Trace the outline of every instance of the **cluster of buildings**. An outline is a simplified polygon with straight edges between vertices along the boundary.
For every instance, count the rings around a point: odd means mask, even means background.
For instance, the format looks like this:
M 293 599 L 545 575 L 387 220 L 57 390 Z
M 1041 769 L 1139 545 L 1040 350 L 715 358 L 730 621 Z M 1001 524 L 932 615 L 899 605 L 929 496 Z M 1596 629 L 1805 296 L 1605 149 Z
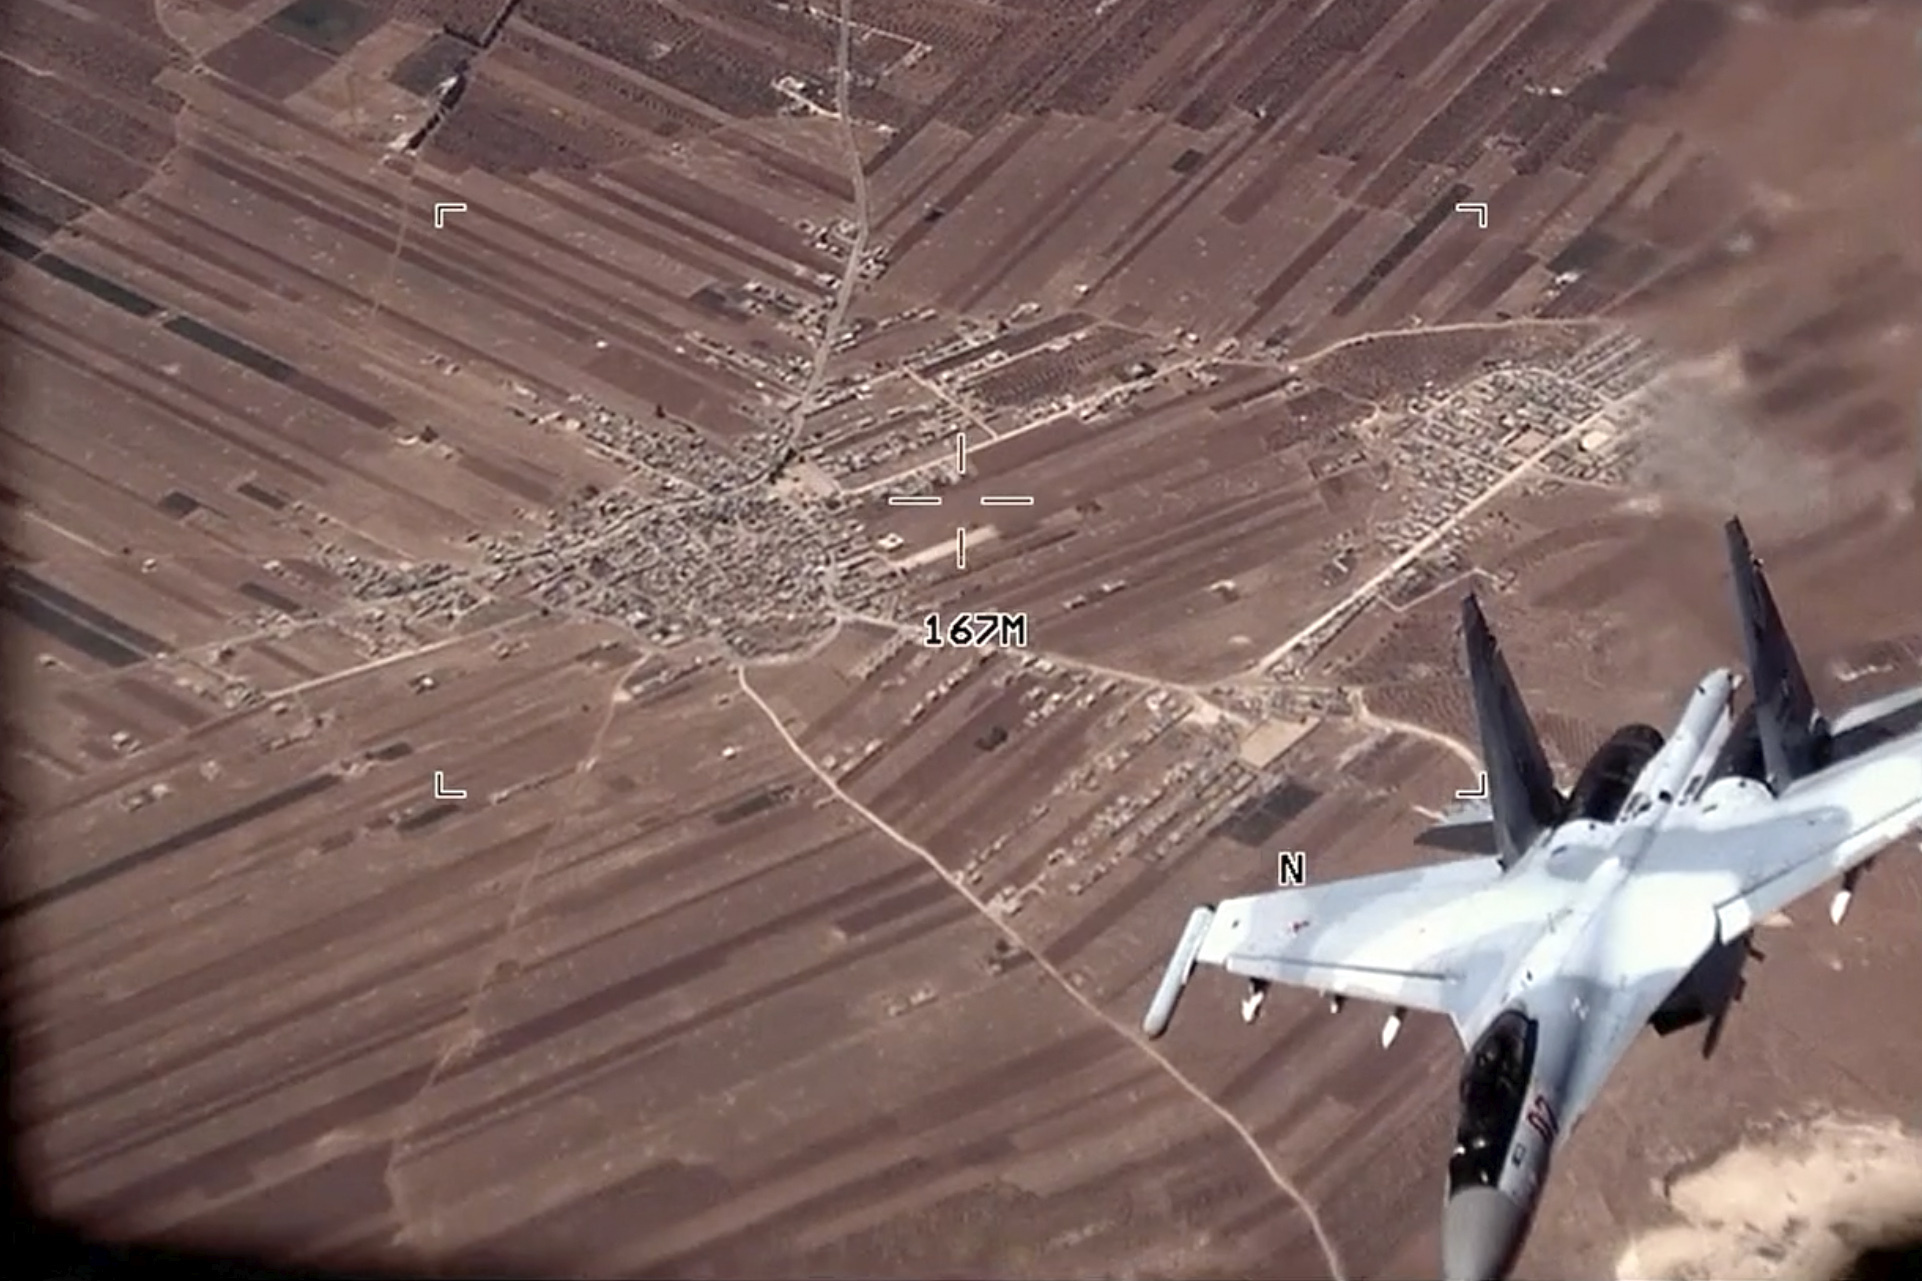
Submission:
M 1374 527 L 1385 551 L 1397 556 L 1425 540 L 1505 475 L 1535 460 L 1563 479 L 1608 482 L 1625 424 L 1617 410 L 1660 372 L 1656 351 L 1631 336 L 1611 336 L 1583 349 L 1560 367 L 1502 365 L 1440 396 L 1417 395 L 1377 433 L 1376 450 L 1388 457 L 1394 478 L 1406 486 L 1401 514 Z M 1551 446 L 1586 423 L 1589 429 L 1557 449 Z M 1445 556 L 1457 551 L 1447 538 L 1436 549 Z
M 1467 561 L 1455 533 L 1433 538 L 1469 504 L 1510 473 L 1533 461 L 1543 474 L 1562 481 L 1625 486 L 1636 463 L 1639 430 L 1663 412 L 1661 353 L 1632 335 L 1611 332 L 1554 367 L 1503 362 L 1473 380 L 1435 396 L 1427 386 L 1398 412 L 1355 432 L 1355 447 L 1340 457 L 1354 462 L 1385 460 L 1384 483 L 1400 484 L 1399 514 L 1371 525 L 1368 549 L 1397 557 L 1426 542 L 1429 548 L 1383 585 L 1383 596 L 1403 608 L 1466 573 Z M 1333 585 L 1350 577 L 1365 548 L 1346 537 L 1336 545 L 1325 546 L 1324 584 Z M 1332 619 L 1297 650 L 1305 660 L 1352 617 L 1352 609 Z M 1286 663 L 1277 672 L 1288 676 L 1296 667 Z
M 671 418 L 639 419 L 576 395 L 560 409 L 515 408 L 518 416 L 547 430 L 576 434 L 630 467 L 629 480 L 605 491 L 588 485 L 540 516 L 545 527 L 533 532 L 478 533 L 469 537 L 477 563 L 394 564 L 370 560 L 336 547 L 322 548 L 321 560 L 358 600 L 382 603 L 414 619 L 450 622 L 496 599 L 510 596 L 558 613 L 617 620 L 651 643 L 667 648 L 697 637 L 718 637 L 740 658 L 790 651 L 823 634 L 834 623 L 828 577 L 834 568 L 870 555 L 839 501 L 813 502 L 794 487 L 770 483 L 779 462 L 725 449 Z
M 503 598 L 531 602 L 546 610 L 616 620 L 663 649 L 697 638 L 718 638 L 738 657 L 753 657 L 800 649 L 828 632 L 838 616 L 896 617 L 905 597 L 906 579 L 877 553 L 861 524 L 862 500 L 838 493 L 832 471 L 866 470 L 901 454 L 948 459 L 946 443 L 969 425 L 969 407 L 929 385 L 929 404 L 888 396 L 899 431 L 875 432 L 878 423 L 847 414 L 883 381 L 854 375 L 831 383 L 816 412 L 840 409 L 834 435 L 861 437 L 861 447 L 803 461 L 786 430 L 774 423 L 728 448 L 659 410 L 636 417 L 576 394 L 560 405 L 515 404 L 513 413 L 541 430 L 574 435 L 622 464 L 629 477 L 608 491 L 586 486 L 543 516 L 543 529 L 473 535 L 474 564 L 379 565 L 331 548 L 321 558 L 357 598 L 401 618 L 455 622 Z M 1371 530 L 1371 547 L 1396 556 L 1428 538 L 1510 470 L 1534 457 L 1571 479 L 1609 479 L 1625 454 L 1568 435 L 1648 382 L 1658 368 L 1654 352 L 1626 336 L 1601 340 L 1554 368 L 1503 364 L 1442 395 L 1419 394 L 1399 413 L 1350 430 L 1352 462 L 1378 465 L 1403 486 L 1404 510 Z M 1006 359 L 997 343 L 1021 316 L 997 323 L 965 322 L 962 331 L 913 353 L 908 364 L 930 367 L 945 385 Z M 805 325 L 818 307 L 758 285 L 731 292 L 728 305 Z M 1404 597 L 1447 575 L 1460 551 L 1444 538 L 1388 589 Z M 1114 407 L 1160 377 L 1102 387 L 1083 404 L 1034 406 L 1041 414 Z M 788 398 L 807 361 L 797 356 L 767 371 Z M 1331 571 L 1344 578 L 1364 549 L 1348 545 L 1332 551 Z M 852 227 L 819 228 L 824 242 L 845 253 Z M 904 486 L 927 483 L 917 474 L 901 478 Z M 905 312 L 893 322 L 930 319 Z
M 656 645 L 671 646 L 694 637 L 718 637 L 740 658 L 797 649 L 833 626 L 827 575 L 853 551 L 851 529 L 778 492 L 759 486 L 728 489 L 693 501 L 652 501 L 618 490 L 556 510 L 550 528 L 508 557 L 520 593 L 552 609 L 619 620 Z

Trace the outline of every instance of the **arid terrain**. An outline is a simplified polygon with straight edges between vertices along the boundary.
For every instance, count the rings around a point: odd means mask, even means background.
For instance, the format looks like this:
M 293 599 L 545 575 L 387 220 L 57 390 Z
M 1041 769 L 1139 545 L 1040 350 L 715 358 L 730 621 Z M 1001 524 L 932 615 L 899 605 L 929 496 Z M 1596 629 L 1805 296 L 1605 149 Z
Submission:
M 1170 1036 L 1143 1042 L 1138 1018 L 1190 904 L 1271 885 L 1276 850 L 1303 850 L 1315 879 L 1407 864 L 1411 837 L 1476 769 L 1452 626 L 1461 591 L 1480 590 L 1559 765 L 1571 767 L 1620 722 L 1671 724 L 1688 681 L 1738 653 L 1715 526 L 1741 511 L 1827 702 L 1922 680 L 1922 526 L 1914 509 L 1922 396 L 1922 173 L 1914 51 L 1922 4 L 1748 0 L 18 0 L 0 27 L 0 386 L 5 388 L 10 901 L 28 1176 L 45 1209 L 108 1234 L 246 1246 L 287 1258 L 587 1276 L 1430 1277 L 1458 1051 L 1448 1027 L 1421 1016 L 1384 1052 L 1374 1019 L 1278 992 L 1248 1029 L 1222 976 L 1199 975 Z M 1805 905 L 1776 927 L 1715 1059 L 1689 1034 L 1637 1045 L 1560 1161 L 1520 1275 L 1606 1277 L 1770 1267 L 1799 1278 L 1922 1204 L 1913 1151 L 1922 1033 L 1898 1016 L 1922 976 L 1922 870 L 1881 862 L 1842 929 Z M 997 644 L 956 644 L 955 618 L 996 620 Z M 1817 1192 L 1841 1165 L 1865 1173 L 1860 1198 Z

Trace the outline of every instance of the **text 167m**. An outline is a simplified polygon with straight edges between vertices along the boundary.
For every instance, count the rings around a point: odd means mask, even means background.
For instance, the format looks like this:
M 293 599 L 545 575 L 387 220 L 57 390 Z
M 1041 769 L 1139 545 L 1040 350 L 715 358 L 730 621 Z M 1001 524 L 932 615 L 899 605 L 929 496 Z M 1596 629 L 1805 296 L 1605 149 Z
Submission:
M 922 643 L 929 647 L 979 647 L 1026 648 L 1028 641 L 1028 621 L 1025 613 L 978 612 L 957 614 L 945 617 L 937 613 L 929 613 L 923 620 Z

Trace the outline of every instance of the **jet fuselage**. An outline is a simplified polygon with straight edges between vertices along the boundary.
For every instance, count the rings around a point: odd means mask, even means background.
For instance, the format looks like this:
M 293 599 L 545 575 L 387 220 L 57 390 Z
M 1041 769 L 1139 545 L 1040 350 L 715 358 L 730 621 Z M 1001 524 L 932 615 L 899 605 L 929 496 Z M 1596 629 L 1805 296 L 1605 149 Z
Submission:
M 1443 1275 L 1451 1281 L 1499 1281 L 1516 1260 L 1559 1145 L 1577 1125 L 1644 1027 L 1663 1035 L 1709 1020 L 1701 1051 L 1710 1056 L 1742 982 L 1753 930 L 1829 881 L 1839 881 L 1828 915 L 1839 926 L 1863 871 L 1894 842 L 1922 831 L 1922 687 L 1826 716 L 1817 705 L 1777 605 L 1738 520 L 1724 527 L 1752 695 L 1739 718 L 1730 716 L 1735 677 L 1712 670 L 1693 691 L 1670 738 L 1639 722 L 1617 728 L 1564 792 L 1499 644 L 1474 594 L 1462 600 L 1462 644 L 1484 770 L 1478 789 L 1415 840 L 1468 857 L 1238 896 L 1194 907 L 1142 1021 L 1145 1036 L 1161 1036 L 1196 965 L 1212 966 L 1247 980 L 1241 1017 L 1252 1024 L 1271 983 L 1319 992 L 1335 1011 L 1356 998 L 1391 1008 L 1381 1039 L 1387 1048 L 1411 1008 L 1446 1016 L 1469 1053 L 1460 1081 L 1461 1116 L 1443 1195 Z
M 1542 935 L 1519 958 L 1498 990 L 1498 1009 L 1469 1053 L 1460 1082 L 1462 1116 L 1449 1166 L 1442 1225 L 1444 1281 L 1490 1281 L 1505 1275 L 1527 1233 L 1568 1110 L 1565 1104 L 1591 1034 L 1589 1012 L 1612 975 L 1632 975 L 1661 907 L 1632 873 L 1672 809 L 1698 796 L 1729 734 L 1734 677 L 1719 668 L 1699 682 L 1672 734 L 1639 775 L 1612 829 L 1582 818 L 1545 832 L 1509 876 L 1581 877 L 1585 886 L 1575 901 L 1547 921 Z M 1592 836 L 1603 829 L 1615 834 L 1597 860 Z M 1576 864 L 1571 850 L 1590 850 L 1592 856 Z

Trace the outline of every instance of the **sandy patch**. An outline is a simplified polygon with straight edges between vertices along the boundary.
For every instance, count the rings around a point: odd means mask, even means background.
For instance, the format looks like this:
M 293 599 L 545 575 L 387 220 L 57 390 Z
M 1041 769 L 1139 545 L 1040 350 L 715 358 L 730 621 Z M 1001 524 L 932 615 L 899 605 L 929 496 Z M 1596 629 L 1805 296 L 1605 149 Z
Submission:
M 1682 1222 L 1653 1229 L 1630 1243 L 1615 1267 L 1618 1281 L 1827 1281 L 1845 1276 L 1861 1251 L 1922 1234 L 1922 1138 L 1891 1122 L 1864 1122 L 1825 1117 L 1737 1148 L 1705 1168 L 1675 1178 L 1666 1190 L 1666 1200 Z

